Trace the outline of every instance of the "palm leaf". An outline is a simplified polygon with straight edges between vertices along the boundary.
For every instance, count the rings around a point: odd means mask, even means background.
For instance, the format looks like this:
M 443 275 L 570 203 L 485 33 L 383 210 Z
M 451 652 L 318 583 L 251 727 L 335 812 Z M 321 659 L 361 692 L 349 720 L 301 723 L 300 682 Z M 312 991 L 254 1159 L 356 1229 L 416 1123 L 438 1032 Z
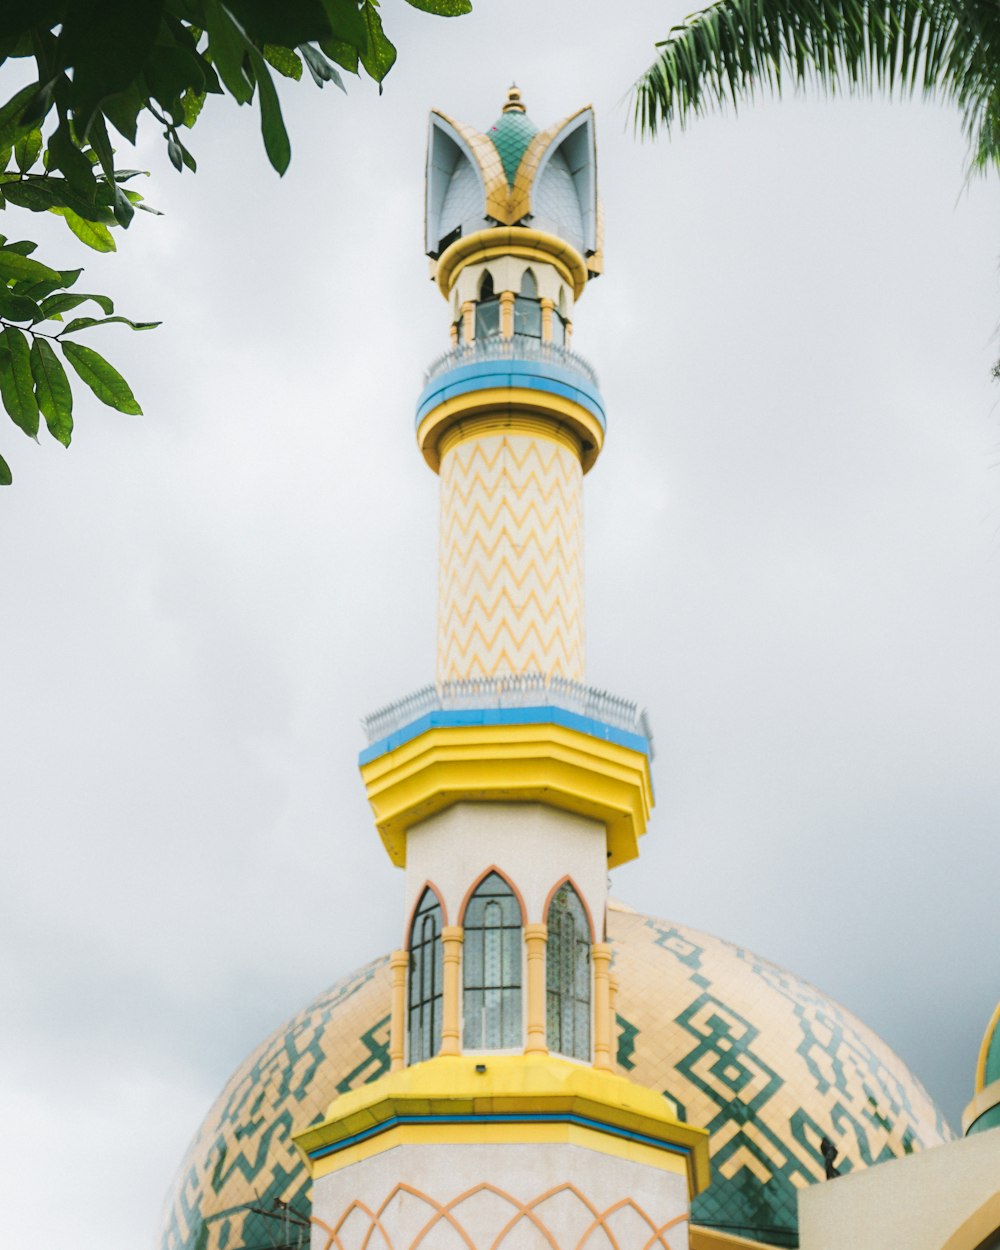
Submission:
M 960 107 L 970 142 L 973 167 L 1000 164 L 1000 5 L 982 0 L 721 0 L 690 17 L 660 44 L 657 59 L 637 83 L 634 94 L 634 121 L 639 132 L 649 137 L 717 107 L 752 99 L 760 88 L 779 94 L 788 79 L 798 88 L 810 82 L 835 95 L 839 90 L 934 94 Z

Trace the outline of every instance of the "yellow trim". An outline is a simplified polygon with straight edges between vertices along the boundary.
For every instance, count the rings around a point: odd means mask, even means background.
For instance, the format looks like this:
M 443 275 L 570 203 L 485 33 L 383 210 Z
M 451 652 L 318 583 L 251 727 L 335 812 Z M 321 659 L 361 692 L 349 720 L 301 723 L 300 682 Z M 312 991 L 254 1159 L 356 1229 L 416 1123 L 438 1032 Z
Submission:
M 610 1010 L 610 967 L 612 952 L 610 945 L 604 942 L 593 943 L 591 950 L 594 984 L 594 1066 L 599 1069 L 611 1071 L 613 1067 L 611 1056 L 611 1040 L 613 1032 Z
M 942 1250 L 981 1250 L 984 1244 L 990 1236 L 1000 1230 L 1000 1190 L 987 1199 L 948 1239 L 943 1245 Z
M 445 1055 L 460 1055 L 460 977 L 461 949 L 464 938 L 464 930 L 459 926 L 445 926 L 442 930 L 443 962 L 442 1027 L 440 1054 Z
M 546 1015 L 546 958 L 548 931 L 546 923 L 531 923 L 524 926 L 523 932 L 526 954 L 526 1054 L 547 1054 Z
M 963 1111 L 961 1119 L 963 1134 L 967 1134 L 974 1122 L 991 1109 L 1000 1104 L 1000 1078 L 978 1090 L 974 1097 Z
M 689 1232 L 689 1242 L 690 1250 L 773 1250 L 773 1247 L 768 1244 L 697 1226 L 691 1224 Z
M 380 836 L 394 865 L 406 865 L 406 833 L 411 826 L 461 801 L 539 802 L 599 821 L 606 826 L 609 868 L 630 861 L 638 856 L 638 838 L 644 833 L 654 800 L 647 754 L 555 724 L 457 726 L 432 728 L 360 767 Z
M 588 279 L 587 260 L 566 241 L 550 233 L 522 226 L 501 226 L 481 230 L 457 239 L 438 258 L 435 269 L 436 282 L 445 298 L 449 297 L 459 273 L 470 264 L 487 262 L 496 258 L 512 256 L 552 264 L 573 289 L 575 300 L 580 300 Z
M 977 1061 L 975 1079 L 975 1089 L 977 1093 L 984 1091 L 986 1080 L 986 1067 L 990 1049 L 995 1033 L 1000 1027 L 1000 1003 L 998 1003 L 992 1015 L 984 1035 L 980 1048 Z
M 548 437 L 565 444 L 575 445 L 584 474 L 592 467 L 603 447 L 604 431 L 598 419 L 583 406 L 570 399 L 552 392 L 515 387 L 496 387 L 462 394 L 445 400 L 427 413 L 416 430 L 418 446 L 427 463 L 435 472 L 439 472 L 444 436 L 458 425 L 465 431 L 456 440 L 496 433 L 522 433 Z
M 624 1159 L 685 1176 L 688 1170 L 684 1156 L 666 1152 L 643 1144 L 607 1135 L 596 1130 L 568 1123 L 517 1124 L 498 1123 L 491 1125 L 432 1124 L 395 1126 L 381 1134 L 311 1164 L 313 1180 L 388 1150 L 404 1145 L 527 1144 L 531 1145 L 564 1144 L 579 1146 L 605 1155 Z
M 405 1000 L 406 976 L 409 964 L 409 954 L 407 950 L 396 950 L 390 957 L 391 993 L 390 1038 L 389 1052 L 391 1070 L 400 1070 L 404 1067 L 405 1051 Z
M 339 1097 L 329 1107 L 325 1121 L 294 1134 L 293 1140 L 309 1165 L 314 1178 L 407 1140 L 415 1142 L 535 1142 L 571 1140 L 619 1157 L 637 1158 L 661 1169 L 686 1174 L 691 1196 L 705 1188 L 709 1180 L 708 1132 L 676 1121 L 663 1097 L 622 1077 L 549 1055 L 492 1055 L 475 1057 L 439 1057 L 388 1075 Z M 685 1150 L 686 1155 L 602 1133 L 600 1128 L 577 1125 L 513 1123 L 399 1125 L 319 1160 L 308 1161 L 308 1152 L 338 1144 L 395 1117 L 474 1114 L 520 1114 L 572 1114 L 614 1129 L 630 1131 Z

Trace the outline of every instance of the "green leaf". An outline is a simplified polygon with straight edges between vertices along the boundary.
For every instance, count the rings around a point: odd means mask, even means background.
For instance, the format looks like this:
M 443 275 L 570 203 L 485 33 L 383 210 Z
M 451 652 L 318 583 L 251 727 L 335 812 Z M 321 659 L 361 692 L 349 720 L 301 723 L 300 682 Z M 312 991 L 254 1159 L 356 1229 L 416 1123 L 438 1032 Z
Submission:
M 283 120 L 277 92 L 264 59 L 258 50 L 250 45 L 248 49 L 257 81 L 261 118 L 261 127 L 265 149 L 272 166 L 281 176 L 287 170 L 291 156 L 290 144 Z
M 384 34 L 380 17 L 372 0 L 365 0 L 363 12 L 368 34 L 368 49 L 360 52 L 361 61 L 366 71 L 380 86 L 396 59 L 396 49 Z
M 368 45 L 369 36 L 365 18 L 356 0 L 319 0 L 330 23 L 333 42 L 346 44 L 358 53 L 364 52 Z M 331 52 L 324 38 L 318 41 L 325 52 L 343 65 L 342 61 Z M 310 41 L 299 39 L 298 43 Z
M 35 164 L 42 150 L 42 135 L 40 129 L 34 128 L 21 136 L 16 142 L 13 149 L 17 166 L 21 172 L 25 172 Z
M 99 252 L 113 252 L 117 250 L 115 242 L 107 226 L 100 222 L 88 221 L 81 217 L 71 209 L 62 207 L 53 207 L 50 211 L 64 218 L 70 230 L 86 245 Z
M 6 410 L 16 424 L 33 439 L 37 436 L 39 421 L 39 411 L 35 396 L 30 364 L 30 354 L 27 339 L 21 330 L 7 326 L 0 334 L 0 397 Z
M 441 16 L 448 17 L 463 15 L 472 11 L 471 0 L 406 0 L 411 6 L 422 11 Z
M 187 128 L 192 128 L 196 122 L 204 105 L 207 96 L 207 92 L 197 92 L 190 90 L 182 95 L 181 102 L 183 113 L 183 125 Z
M 16 321 L 29 321 L 33 322 L 41 318 L 38 304 L 32 299 L 22 294 L 15 294 L 6 286 L 0 284 L 0 317 Z
M 35 386 L 36 399 L 51 435 L 65 447 L 70 445 L 73 427 L 72 410 L 73 401 L 72 392 L 64 367 L 49 343 L 44 339 L 35 337 L 30 352 L 30 367 Z
M 248 103 L 253 97 L 253 88 L 244 71 L 243 64 L 248 46 L 247 38 L 230 14 L 218 0 L 205 0 L 206 27 L 209 41 L 208 50 L 212 61 L 229 93 L 241 104 Z
M 64 292 L 50 295 L 42 300 L 40 305 L 44 320 L 50 318 L 79 306 L 82 303 L 89 301 L 97 303 L 109 317 L 114 313 L 114 305 L 112 300 L 104 295 L 84 293 L 69 294 Z
M 324 53 L 349 73 L 355 74 L 359 73 L 359 58 L 358 49 L 353 45 L 345 41 L 324 39 L 319 41 L 319 45 Z
M 104 99 L 101 106 L 103 114 L 116 130 L 131 143 L 135 144 L 137 137 L 138 114 L 145 108 L 145 99 L 135 83 L 129 87 Z
M 125 379 L 101 356 L 90 348 L 76 342 L 60 340 L 60 345 L 65 357 L 78 375 L 101 401 L 121 412 L 133 415 L 142 415 L 142 411 Z
M 87 317 L 80 317 L 72 319 L 60 332 L 60 336 L 99 325 L 114 323 L 120 323 L 128 325 L 133 330 L 140 331 L 155 328 L 162 324 L 161 322 L 137 322 L 120 315 L 101 318 Z
M 6 250 L 12 251 L 24 256 L 30 255 L 37 250 L 37 244 L 29 240 L 22 240 L 11 243 L 6 241 L 4 245 Z
M 55 176 L 35 177 L 2 183 L 3 193 L 10 202 L 35 212 L 51 210 L 58 207 L 70 209 L 86 220 L 110 223 L 114 218 L 110 207 L 87 200 L 74 192 L 66 180 Z
M 0 108 L 0 148 L 5 148 L 13 145 L 27 127 L 22 123 L 22 115 L 27 105 L 33 98 L 38 88 L 37 83 L 33 83 L 19 91 Z
M 275 44 L 265 43 L 262 49 L 262 56 L 280 75 L 297 81 L 301 80 L 303 69 L 302 62 L 299 56 L 290 48 Z
M 19 280 L 26 279 L 34 281 L 58 281 L 60 276 L 56 271 L 38 261 L 20 254 L 5 247 L 0 247 L 0 279 L 8 280 L 12 279 Z
M 0 455 L 0 486 L 7 486 L 12 484 L 12 473 L 5 459 Z
M 70 131 L 69 124 L 64 121 L 49 138 L 47 148 L 48 168 L 57 168 L 62 171 L 73 190 L 89 202 L 93 199 L 95 184 L 94 168 L 75 141 Z
M 346 94 L 346 88 L 340 75 L 336 68 L 324 55 L 320 50 L 309 44 L 304 44 L 298 47 L 316 85 L 322 89 L 327 81 L 332 81 Z
M 99 104 L 109 96 L 127 89 L 141 73 L 154 46 L 161 20 L 165 0 L 101 0 L 91 4 L 73 3 L 65 6 L 56 52 L 60 66 L 72 66 L 72 83 L 69 95 L 78 134 L 85 140 Z

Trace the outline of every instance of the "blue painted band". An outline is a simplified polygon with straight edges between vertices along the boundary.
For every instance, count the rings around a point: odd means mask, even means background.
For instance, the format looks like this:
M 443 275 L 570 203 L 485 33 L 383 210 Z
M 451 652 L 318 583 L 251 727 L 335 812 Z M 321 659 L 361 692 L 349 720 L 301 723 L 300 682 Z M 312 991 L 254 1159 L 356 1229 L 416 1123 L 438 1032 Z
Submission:
M 418 398 L 416 420 L 418 426 L 427 413 L 448 400 L 464 394 L 496 388 L 519 388 L 552 393 L 574 401 L 594 416 L 605 430 L 606 420 L 602 396 L 597 388 L 586 381 L 574 370 L 546 362 L 511 359 L 507 360 L 491 360 L 459 366 L 437 377 L 425 387 Z
M 553 706 L 540 706 L 523 708 L 493 708 L 431 711 L 361 751 L 358 765 L 363 765 L 394 750 L 431 729 L 467 726 L 486 726 L 544 724 L 554 724 L 649 755 L 650 749 L 649 741 L 645 736 L 622 730 L 586 716 Z
M 616 1126 L 592 1118 L 566 1113 L 510 1113 L 493 1115 L 457 1114 L 395 1116 L 332 1144 L 307 1152 L 310 1160 L 318 1160 L 402 1125 L 413 1124 L 464 1124 L 487 1125 L 494 1123 L 564 1123 L 596 1130 L 605 1134 L 646 1145 L 688 1158 L 691 1154 L 690 1148 L 655 1137 Z

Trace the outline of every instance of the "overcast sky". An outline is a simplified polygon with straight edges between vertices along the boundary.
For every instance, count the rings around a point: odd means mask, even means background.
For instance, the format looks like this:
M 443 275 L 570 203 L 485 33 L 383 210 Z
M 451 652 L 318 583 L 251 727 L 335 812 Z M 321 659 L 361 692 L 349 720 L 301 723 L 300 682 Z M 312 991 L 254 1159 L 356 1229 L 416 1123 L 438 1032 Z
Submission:
M 5 1240 L 109 1250 L 151 1246 L 174 1169 L 216 1091 L 255 1043 L 334 979 L 399 942 L 402 882 L 376 837 L 356 769 L 361 715 L 432 677 L 436 602 L 436 481 L 413 446 L 412 415 L 424 365 L 447 346 L 447 307 L 427 278 L 421 242 L 425 114 L 434 106 L 486 129 L 514 78 L 540 127 L 594 102 L 606 223 L 606 272 L 577 307 L 575 345 L 598 369 L 610 419 L 606 452 L 586 483 L 589 680 L 647 704 L 657 736 L 657 806 L 640 862 L 617 872 L 613 890 L 634 907 L 706 929 L 794 969 L 859 1014 L 907 1060 L 956 1125 L 970 1093 L 978 1040 L 997 998 L 1000 939 L 1000 389 L 990 380 L 1000 308 L 997 178 L 966 185 L 959 116 L 935 105 L 789 99 L 706 120 L 656 145 L 633 141 L 624 96 L 683 6 L 480 0 L 475 16 L 448 23 L 388 2 L 383 13 L 402 54 L 380 100 L 371 83 L 320 93 L 304 85 L 284 91 L 294 164 L 282 181 L 267 168 L 252 112 L 211 105 L 191 139 L 201 171 L 176 177 L 153 130 L 138 153 L 165 218 L 140 217 L 111 258 L 85 253 L 59 224 L 8 211 L 2 230 L 44 237 L 47 260 L 88 267 L 81 287 L 113 293 L 125 313 L 166 323 L 150 335 L 96 329 L 92 337 L 133 383 L 146 417 L 123 417 L 81 397 L 73 448 L 30 443 L 10 424 L 2 444 L 17 481 L 0 499 L 1 641 L 5 658 L 0 743 L 5 870 L 1 875 Z

